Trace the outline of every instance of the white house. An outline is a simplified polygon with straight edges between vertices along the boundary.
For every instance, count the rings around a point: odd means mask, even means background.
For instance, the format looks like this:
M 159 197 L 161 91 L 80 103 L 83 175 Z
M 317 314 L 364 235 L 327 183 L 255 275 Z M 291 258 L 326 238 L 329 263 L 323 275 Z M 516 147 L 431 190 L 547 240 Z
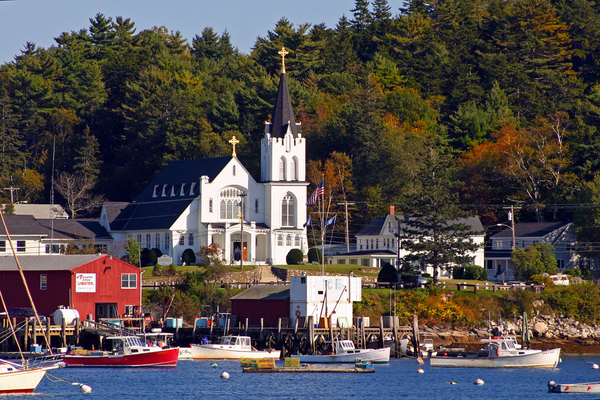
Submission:
M 514 280 L 515 274 L 514 267 L 511 260 L 512 249 L 524 249 L 536 243 L 546 243 L 554 246 L 559 270 L 578 267 L 580 262 L 579 256 L 575 253 L 576 247 L 576 241 L 573 231 L 573 224 L 565 222 L 546 222 L 542 223 L 518 223 L 514 225 L 514 244 L 513 240 L 513 228 L 509 227 L 491 236 L 489 248 L 485 251 L 485 264 L 489 280 L 504 281 Z
M 230 142 L 233 146 L 232 156 L 198 160 L 172 161 L 129 205 L 104 205 L 100 222 L 118 243 L 125 243 L 128 237 L 134 237 L 145 249 L 159 248 L 163 254 L 171 256 L 175 263 L 181 263 L 181 257 L 186 248 L 198 253 L 201 247 L 216 243 L 223 249 L 223 258 L 230 263 L 241 263 L 262 264 L 285 264 L 288 252 L 293 248 L 308 250 L 306 231 L 303 225 L 306 220 L 307 183 L 305 179 L 306 157 L 306 139 L 302 137 L 300 124 L 295 122 L 285 70 L 281 74 L 278 93 L 270 122 L 265 123 L 265 134 L 261 142 L 261 181 L 256 181 L 237 158 L 235 148 L 238 142 L 234 136 Z
M 307 319 L 311 315 L 316 325 L 323 318 L 330 322 L 332 326 L 338 326 L 346 321 L 350 327 L 353 323 L 353 302 L 362 301 L 362 278 L 351 275 L 346 276 L 295 276 L 290 278 L 290 326 L 294 326 L 295 320 L 302 317 Z
M 404 216 L 395 215 L 394 207 L 390 206 L 390 215 L 383 217 L 378 217 L 372 221 L 356 235 L 356 251 L 352 252 L 333 255 L 328 256 L 328 263 L 335 264 L 354 264 L 373 267 L 382 267 L 386 262 L 398 267 L 400 259 L 409 254 L 408 250 L 402 246 L 402 242 L 395 235 L 400 234 L 408 228 L 404 221 Z M 483 227 L 478 217 L 474 216 L 457 221 L 469 225 L 473 233 L 470 240 L 480 245 L 479 249 L 471 253 L 471 264 L 478 265 L 484 268 L 484 247 L 485 235 Z M 433 267 L 427 265 L 423 271 L 433 275 Z M 449 271 L 441 270 L 439 276 L 449 276 Z

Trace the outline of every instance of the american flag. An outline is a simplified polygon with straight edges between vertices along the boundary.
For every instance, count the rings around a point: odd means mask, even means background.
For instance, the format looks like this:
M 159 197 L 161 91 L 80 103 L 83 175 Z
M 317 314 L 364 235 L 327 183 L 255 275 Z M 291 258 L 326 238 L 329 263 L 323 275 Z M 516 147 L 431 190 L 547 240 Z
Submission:
M 316 203 L 317 198 L 324 195 L 324 179 L 322 179 L 322 180 L 309 198 L 306 204 L 309 205 L 315 205 Z

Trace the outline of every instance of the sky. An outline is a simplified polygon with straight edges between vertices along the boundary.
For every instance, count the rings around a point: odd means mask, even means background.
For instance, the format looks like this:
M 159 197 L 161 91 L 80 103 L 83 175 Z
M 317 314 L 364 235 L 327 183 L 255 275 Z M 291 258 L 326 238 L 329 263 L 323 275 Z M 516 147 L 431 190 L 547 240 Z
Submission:
M 283 16 L 296 26 L 303 23 L 315 24 L 324 23 L 329 28 L 334 28 L 342 16 L 352 17 L 350 10 L 354 8 L 355 0 L 172 0 L 4 0 L 0 0 L 0 64 L 13 61 L 15 56 L 19 55 L 27 42 L 33 42 L 39 47 L 47 48 L 55 44 L 54 38 L 65 32 L 77 31 L 90 28 L 89 20 L 99 13 L 114 19 L 118 16 L 129 18 L 134 22 L 138 32 L 157 26 L 164 26 L 170 31 L 179 31 L 190 44 L 195 35 L 200 35 L 204 27 L 212 27 L 220 36 L 226 29 L 230 34 L 232 43 L 241 52 L 248 55 L 258 36 L 265 37 Z M 388 0 L 394 16 L 403 1 L 398 0 Z

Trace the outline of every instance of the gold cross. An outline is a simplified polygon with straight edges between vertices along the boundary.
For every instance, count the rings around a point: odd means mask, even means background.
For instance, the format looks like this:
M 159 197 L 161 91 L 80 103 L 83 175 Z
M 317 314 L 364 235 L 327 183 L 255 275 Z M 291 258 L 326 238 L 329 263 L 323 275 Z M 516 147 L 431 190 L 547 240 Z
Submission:
M 284 49 L 286 48 L 284 47 L 282 47 L 281 51 L 277 52 L 282 56 L 282 73 L 286 73 L 285 64 L 285 56 L 290 53 Z
M 232 157 L 236 157 L 236 151 L 235 147 L 239 142 L 240 141 L 236 139 L 235 134 L 229 142 L 230 143 L 233 145 L 233 150 Z

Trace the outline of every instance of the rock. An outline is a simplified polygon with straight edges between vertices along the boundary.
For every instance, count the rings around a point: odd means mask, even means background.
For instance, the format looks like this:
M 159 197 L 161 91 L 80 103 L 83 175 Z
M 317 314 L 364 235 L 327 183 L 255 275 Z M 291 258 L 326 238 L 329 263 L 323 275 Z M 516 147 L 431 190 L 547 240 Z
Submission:
M 533 329 L 532 330 L 534 334 L 536 337 L 540 337 L 545 333 L 548 331 L 548 326 L 546 323 L 542 322 L 537 322 L 533 325 Z

